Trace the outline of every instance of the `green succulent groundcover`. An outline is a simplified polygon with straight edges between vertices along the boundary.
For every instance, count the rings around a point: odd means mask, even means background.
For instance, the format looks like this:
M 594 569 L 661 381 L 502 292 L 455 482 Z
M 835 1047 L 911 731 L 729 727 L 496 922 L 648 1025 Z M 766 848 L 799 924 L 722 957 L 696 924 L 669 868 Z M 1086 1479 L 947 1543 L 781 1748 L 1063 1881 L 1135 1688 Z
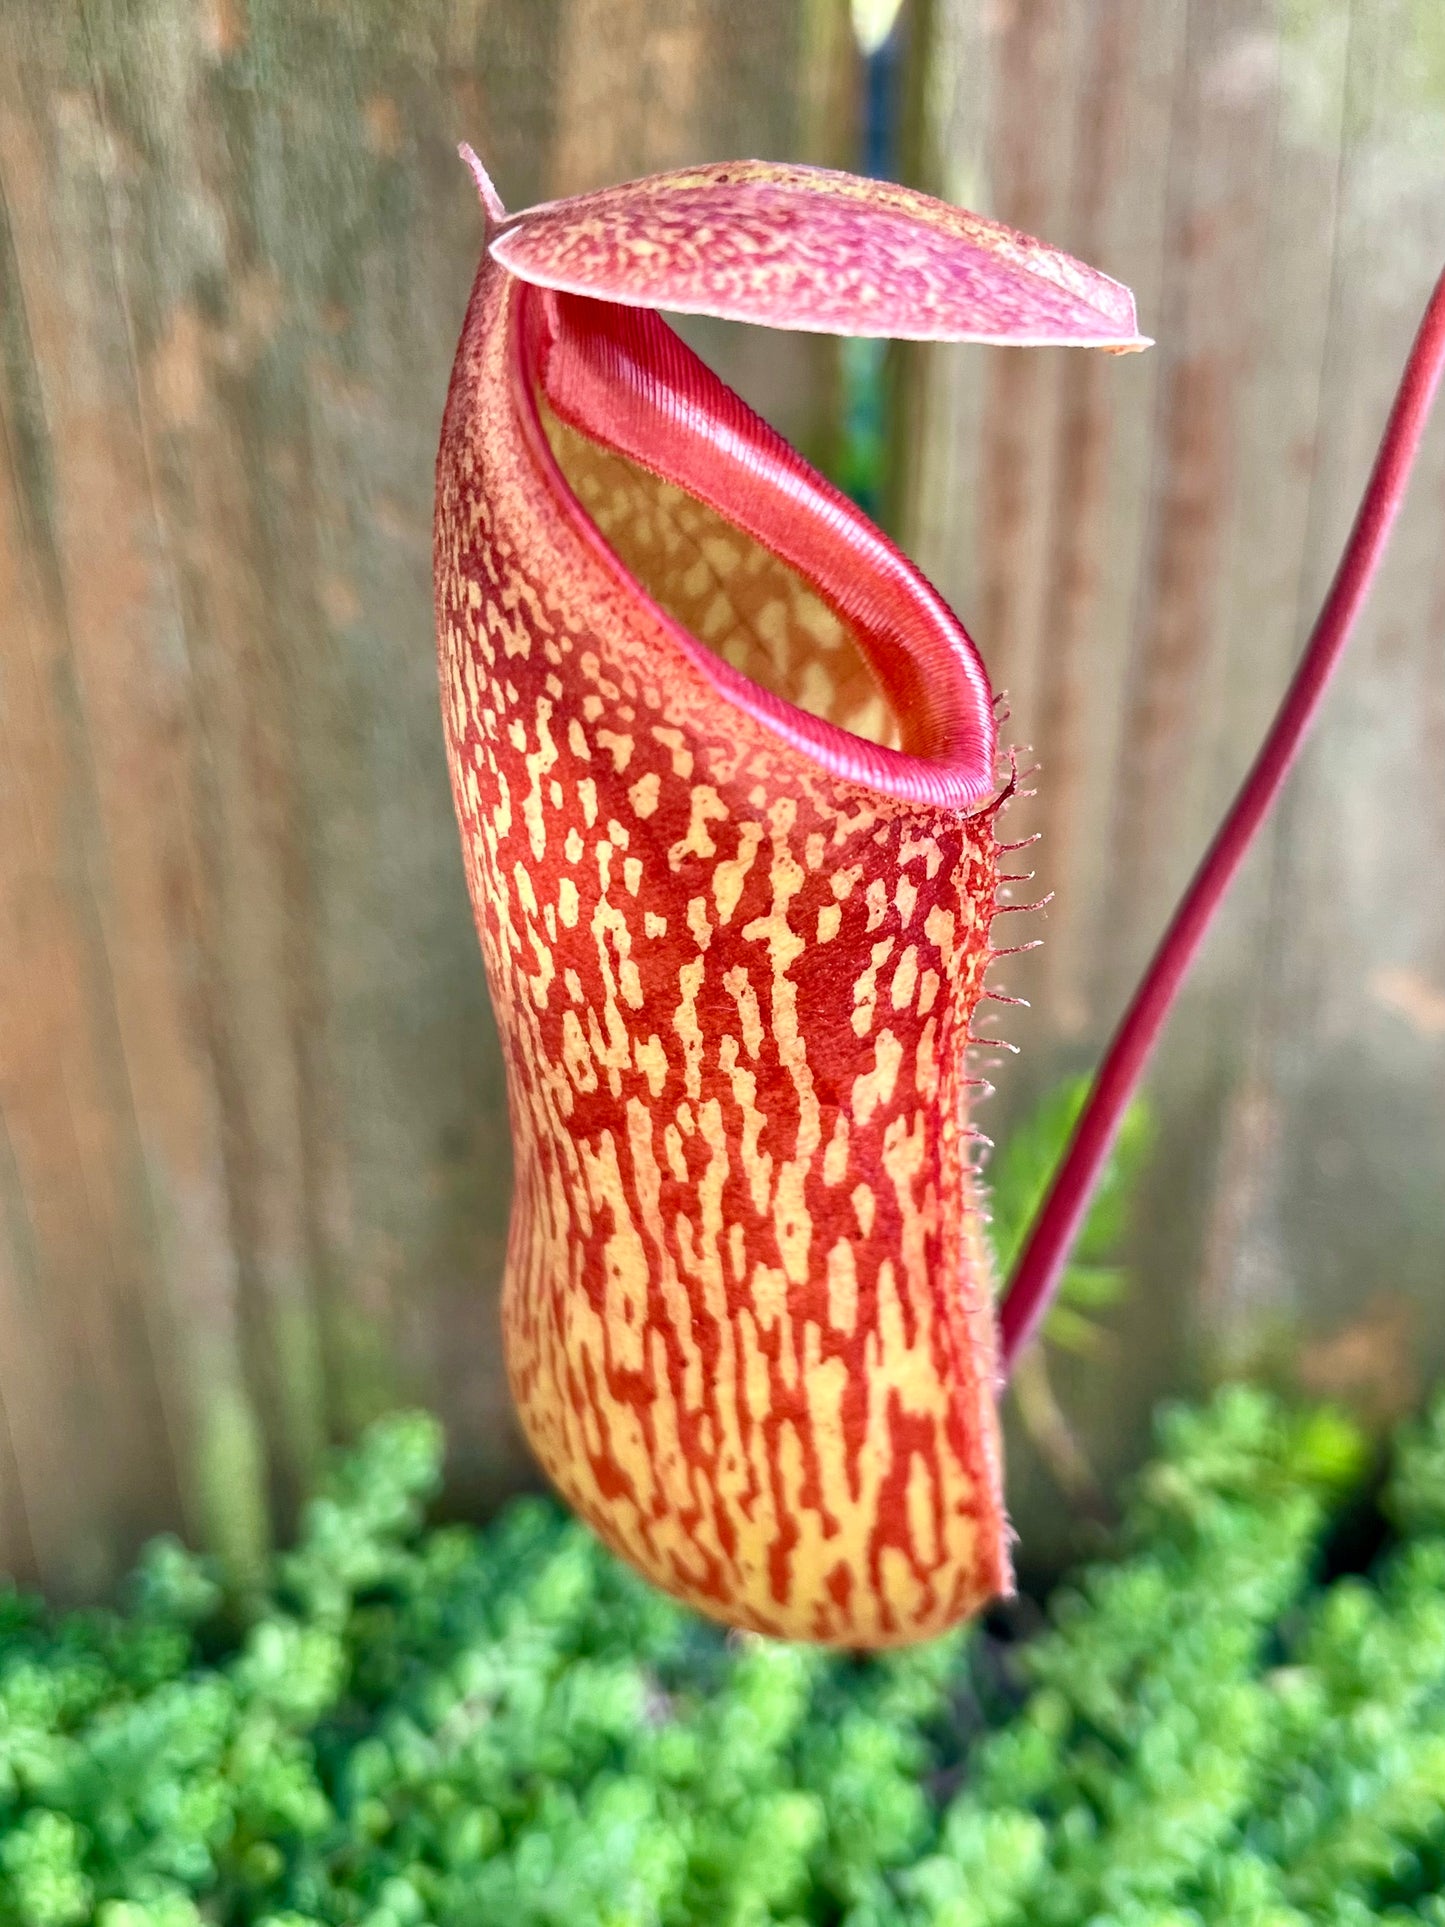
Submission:
M 1167 1412 L 1116 1554 L 1059 1591 L 1038 1637 L 1008 1640 L 995 1628 L 868 1662 L 726 1635 L 699 1623 L 632 1578 L 549 1503 L 521 1501 L 487 1531 L 423 1525 L 441 1454 L 436 1426 L 413 1415 L 376 1426 L 307 1515 L 299 1549 L 276 1560 L 260 1600 L 230 1600 L 208 1564 L 163 1541 L 144 1558 L 124 1613 L 55 1617 L 13 1594 L 0 1602 L 0 1921 L 32 1927 L 191 1927 L 196 1921 L 538 1927 L 848 1922 L 849 1927 L 1002 1927 L 1006 1923 L 1249 1923 L 1445 1921 L 1445 1470 L 1445 1406 L 1399 1439 L 1378 1511 L 1366 1451 L 1345 1421 L 1236 1388 L 1202 1408 Z M 1367 1558 L 1361 1537 L 1383 1515 L 1385 1538 Z

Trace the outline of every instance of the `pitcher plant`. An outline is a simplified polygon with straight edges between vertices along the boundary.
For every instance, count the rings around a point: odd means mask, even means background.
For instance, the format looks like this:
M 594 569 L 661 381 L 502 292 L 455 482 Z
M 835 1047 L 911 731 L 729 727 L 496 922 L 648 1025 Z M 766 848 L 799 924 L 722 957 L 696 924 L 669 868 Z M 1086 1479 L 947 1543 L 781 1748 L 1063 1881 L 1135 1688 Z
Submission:
M 1043 243 L 904 187 L 822 170 L 752 161 L 695 167 L 507 215 L 478 159 L 464 147 L 483 204 L 485 243 L 452 374 L 438 457 L 434 562 L 443 719 L 465 869 L 505 1057 L 516 1169 L 502 1312 L 508 1374 L 526 1436 L 556 1487 L 608 1544 L 660 1586 L 709 1616 L 765 1634 L 871 1649 L 934 1635 L 1011 1586 L 997 1409 L 1001 1378 L 1044 1312 L 1129 1097 L 1221 896 L 1275 796 L 1342 650 L 1398 503 L 1443 360 L 1445 294 L 1432 297 L 1344 560 L 1282 710 L 1133 999 L 1011 1280 L 995 1290 L 972 1146 L 969 1058 L 1010 874 L 998 817 L 1013 785 L 985 667 L 962 623 L 899 550 L 697 358 L 658 309 L 842 335 L 1129 350 L 1146 347 L 1126 288 Z

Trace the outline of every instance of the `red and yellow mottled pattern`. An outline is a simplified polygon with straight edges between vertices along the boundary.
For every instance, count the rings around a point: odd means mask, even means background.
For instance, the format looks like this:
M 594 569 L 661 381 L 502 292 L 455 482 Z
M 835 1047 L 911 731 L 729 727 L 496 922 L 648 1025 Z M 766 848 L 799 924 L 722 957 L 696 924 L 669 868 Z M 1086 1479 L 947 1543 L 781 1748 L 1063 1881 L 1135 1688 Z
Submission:
M 964 1049 L 987 963 L 997 870 L 992 815 L 910 800 L 833 772 L 760 717 L 727 702 L 659 610 L 593 540 L 515 385 L 517 284 L 491 263 L 480 273 L 458 353 L 439 456 L 435 562 L 443 714 L 467 875 L 505 1052 L 518 1167 L 503 1306 L 508 1366 L 523 1424 L 545 1470 L 605 1540 L 663 1587 L 717 1618 L 773 1634 L 867 1647 L 938 1632 L 1010 1583 L 1001 1495 L 990 1291 L 968 1159 Z M 743 626 L 755 638 L 774 618 L 755 608 Z

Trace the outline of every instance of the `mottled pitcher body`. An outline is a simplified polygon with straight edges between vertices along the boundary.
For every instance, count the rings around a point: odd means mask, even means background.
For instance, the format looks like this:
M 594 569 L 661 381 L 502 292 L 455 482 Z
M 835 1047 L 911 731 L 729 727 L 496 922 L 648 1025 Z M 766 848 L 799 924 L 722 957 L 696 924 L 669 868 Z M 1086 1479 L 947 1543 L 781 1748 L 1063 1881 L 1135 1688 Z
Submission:
M 586 501 L 558 464 L 560 437 L 528 371 L 524 303 L 547 300 L 486 260 L 475 286 L 453 376 L 437 474 L 436 595 L 445 734 L 466 873 L 505 1057 L 517 1172 L 502 1305 L 507 1368 L 524 1429 L 546 1473 L 604 1540 L 671 1593 L 707 1614 L 765 1633 L 853 1646 L 897 1644 L 940 1630 L 1009 1586 L 1008 1534 L 1000 1490 L 991 1281 L 970 1154 L 965 1049 L 988 963 L 998 872 L 993 808 L 918 801 L 835 769 L 781 700 L 744 704 L 675 617 L 639 589 L 602 533 L 605 474 Z M 765 579 L 752 628 L 767 635 L 812 618 L 793 576 Z M 682 541 L 691 498 L 662 487 L 652 507 Z M 711 529 L 717 578 L 728 588 L 728 538 Z

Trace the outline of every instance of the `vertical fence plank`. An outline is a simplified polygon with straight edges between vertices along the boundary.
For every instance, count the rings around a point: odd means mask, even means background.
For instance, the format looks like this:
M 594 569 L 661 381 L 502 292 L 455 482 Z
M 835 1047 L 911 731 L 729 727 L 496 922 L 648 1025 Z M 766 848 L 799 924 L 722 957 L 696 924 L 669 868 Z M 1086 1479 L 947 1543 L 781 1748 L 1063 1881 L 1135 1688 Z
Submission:
M 1132 8 L 1126 0 L 1074 0 L 979 15 L 959 0 L 945 9 L 945 36 L 972 37 L 977 65 L 965 85 L 995 103 L 982 165 L 963 115 L 944 120 L 987 211 L 1022 220 L 1133 284 L 1155 351 L 1130 365 L 1060 357 L 1029 378 L 959 353 L 916 474 L 976 478 L 977 504 L 956 520 L 916 482 L 906 535 L 965 615 L 1041 764 L 1038 798 L 1010 820 L 1041 831 L 1037 888 L 1053 891 L 1040 956 L 1015 960 L 1006 987 L 1034 1000 L 1009 1032 L 1025 1053 L 1007 1072 L 987 1126 L 999 1138 L 1053 1078 L 1094 1061 L 1167 913 L 1251 755 L 1305 636 L 1357 499 L 1414 323 L 1445 252 L 1445 103 L 1428 9 L 1333 0 L 1280 11 L 1258 0 Z M 1150 1083 L 1159 1132 L 1134 1241 L 1135 1286 L 1103 1358 L 1055 1368 L 1068 1419 L 1104 1476 L 1128 1461 L 1158 1391 L 1245 1363 L 1384 1415 L 1424 1385 L 1445 1350 L 1438 1300 L 1445 1188 L 1445 905 L 1421 879 L 1440 863 L 1441 570 L 1437 530 L 1445 438 L 1436 432 L 1359 644 L 1266 848 L 1249 864 L 1166 1040 Z M 1071 1543 L 1052 1473 L 1020 1437 L 1011 1478 L 1028 1545 L 1047 1560 Z
M 36 975 L 6 998 L 22 1036 L 37 1016 L 58 1048 L 16 1068 L 6 1121 L 42 1269 L 35 1283 L 56 1326 L 73 1328 L 75 1350 L 56 1420 L 76 1438 L 78 1494 L 92 1494 L 98 1522 L 80 1581 L 110 1576 L 95 1567 L 107 1527 L 162 1490 L 160 1421 L 180 1451 L 187 1518 L 243 1558 L 257 1552 L 254 1438 L 239 1368 L 234 1265 L 219 1152 L 220 1122 L 195 1025 L 193 838 L 181 794 L 186 694 L 164 566 L 157 566 L 154 484 L 137 418 L 128 342 L 115 296 L 91 102 L 82 72 L 61 113 L 45 118 L 28 70 L 6 62 L 0 159 L 9 228 L 11 421 L 23 413 L 30 433 L 14 467 L 23 539 L 41 586 L 31 605 L 39 698 L 31 727 L 53 758 L 49 777 L 17 800 L 49 806 L 65 856 L 22 879 L 41 892 L 64 876 L 67 916 L 33 957 Z M 69 1010 L 57 1010 L 45 979 L 74 970 L 79 980 Z M 169 1401 L 156 1393 L 175 1365 L 180 1382 Z M 184 1328 L 183 1355 L 174 1346 L 176 1314 Z M 55 1127 L 73 1135 L 73 1164 Z
M 0 1564 L 70 1597 L 106 1589 L 145 1531 L 172 1523 L 245 1562 L 288 1515 L 327 1442 L 398 1398 L 424 1398 L 449 1422 L 455 1502 L 477 1507 L 530 1476 L 506 1394 L 495 1314 L 511 1181 L 501 1069 L 461 878 L 437 721 L 430 585 L 430 503 L 435 434 L 481 229 L 455 141 L 478 143 L 512 204 L 670 162 L 751 151 L 786 154 L 830 137 L 831 88 L 798 82 L 809 47 L 840 46 L 841 0 L 794 10 L 696 0 L 679 9 L 584 0 L 368 0 L 280 9 L 254 0 L 82 0 L 64 10 L 25 0 L 0 18 L 0 249 L 4 369 L 0 491 L 0 1009 Z M 716 343 L 721 366 L 800 422 L 816 412 L 827 364 L 805 352 L 782 379 L 736 334 Z

